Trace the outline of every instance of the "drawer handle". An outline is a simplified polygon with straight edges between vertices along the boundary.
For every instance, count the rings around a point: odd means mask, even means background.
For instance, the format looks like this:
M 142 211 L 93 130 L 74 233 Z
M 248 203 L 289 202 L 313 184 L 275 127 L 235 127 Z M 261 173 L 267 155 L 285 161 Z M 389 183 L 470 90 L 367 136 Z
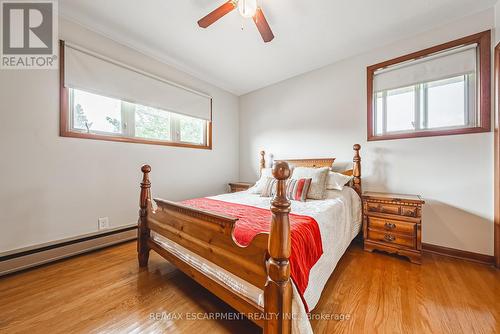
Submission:
M 410 211 L 408 210 L 404 212 L 404 214 L 405 216 L 414 217 L 416 216 L 416 213 L 414 211 Z
M 385 224 L 385 228 L 390 229 L 395 229 L 396 227 L 396 225 L 395 224 L 386 222 Z
M 385 234 L 384 237 L 385 240 L 391 242 L 393 242 L 395 240 L 395 236 L 387 234 Z

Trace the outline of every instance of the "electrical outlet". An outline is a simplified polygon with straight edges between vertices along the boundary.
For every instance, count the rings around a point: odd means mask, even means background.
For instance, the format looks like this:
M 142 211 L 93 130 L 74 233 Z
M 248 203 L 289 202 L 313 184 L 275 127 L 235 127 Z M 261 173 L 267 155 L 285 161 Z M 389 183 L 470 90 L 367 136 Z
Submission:
M 101 230 L 109 228 L 109 218 L 107 217 L 100 217 L 102 218 L 98 218 L 98 229 Z

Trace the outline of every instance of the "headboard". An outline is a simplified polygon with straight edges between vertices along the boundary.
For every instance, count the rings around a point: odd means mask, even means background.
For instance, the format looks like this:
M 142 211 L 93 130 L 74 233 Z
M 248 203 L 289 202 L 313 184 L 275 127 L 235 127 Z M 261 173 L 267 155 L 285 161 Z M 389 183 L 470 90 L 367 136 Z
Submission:
M 353 146 L 354 153 L 353 162 L 353 168 L 345 171 L 339 172 L 346 175 L 353 176 L 353 179 L 350 185 L 361 197 L 362 193 L 361 172 L 361 158 L 359 154 L 361 147 L 358 143 Z M 317 159 L 298 159 L 278 160 L 275 162 L 282 161 L 287 162 L 289 165 L 297 167 L 310 167 L 314 168 L 327 167 L 332 168 L 335 160 L 335 158 L 321 158 Z M 265 155 L 265 151 L 260 151 L 260 170 L 266 167 Z

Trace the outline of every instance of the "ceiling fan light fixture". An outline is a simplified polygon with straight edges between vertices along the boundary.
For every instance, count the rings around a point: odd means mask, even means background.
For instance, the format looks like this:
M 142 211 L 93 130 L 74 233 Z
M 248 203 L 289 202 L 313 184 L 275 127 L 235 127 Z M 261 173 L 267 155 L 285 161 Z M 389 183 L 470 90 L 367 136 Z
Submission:
M 257 10 L 257 0 L 239 0 L 238 3 L 238 8 L 240 15 L 244 17 L 245 18 L 250 18 L 254 16 Z
M 252 18 L 264 42 L 267 43 L 274 39 L 274 35 L 265 17 L 261 6 L 259 6 L 259 0 L 227 0 L 226 2 L 199 20 L 198 21 L 198 25 L 202 28 L 206 28 L 226 15 L 234 10 L 238 7 L 238 10 L 241 16 L 245 18 Z

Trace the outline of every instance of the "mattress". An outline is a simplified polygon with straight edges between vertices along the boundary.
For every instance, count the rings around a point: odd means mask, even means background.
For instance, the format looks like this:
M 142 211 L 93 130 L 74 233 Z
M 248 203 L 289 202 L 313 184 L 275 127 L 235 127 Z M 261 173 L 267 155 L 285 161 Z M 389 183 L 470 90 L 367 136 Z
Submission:
M 316 220 L 320 229 L 323 248 L 323 254 L 310 271 L 308 286 L 304 293 L 304 298 L 308 305 L 310 310 L 314 309 L 318 302 L 324 287 L 340 259 L 360 229 L 362 221 L 361 214 L 361 200 L 355 191 L 349 187 L 344 187 L 342 191 L 328 190 L 328 198 L 324 200 L 309 200 L 305 202 L 291 201 L 291 212 L 296 214 L 310 216 Z M 263 291 L 220 267 L 162 236 L 153 232 L 152 237 L 158 244 L 185 262 L 202 272 L 208 277 L 229 287 L 236 292 L 263 307 Z M 226 194 L 208 197 L 212 199 L 264 208 L 270 208 L 270 199 L 245 191 Z M 305 308 L 294 286 L 294 297 L 293 312 L 297 314 L 305 314 Z M 299 326 L 306 326 L 310 323 L 307 320 L 307 325 L 303 322 L 295 324 Z M 302 332 L 311 332 L 309 328 L 301 328 Z

